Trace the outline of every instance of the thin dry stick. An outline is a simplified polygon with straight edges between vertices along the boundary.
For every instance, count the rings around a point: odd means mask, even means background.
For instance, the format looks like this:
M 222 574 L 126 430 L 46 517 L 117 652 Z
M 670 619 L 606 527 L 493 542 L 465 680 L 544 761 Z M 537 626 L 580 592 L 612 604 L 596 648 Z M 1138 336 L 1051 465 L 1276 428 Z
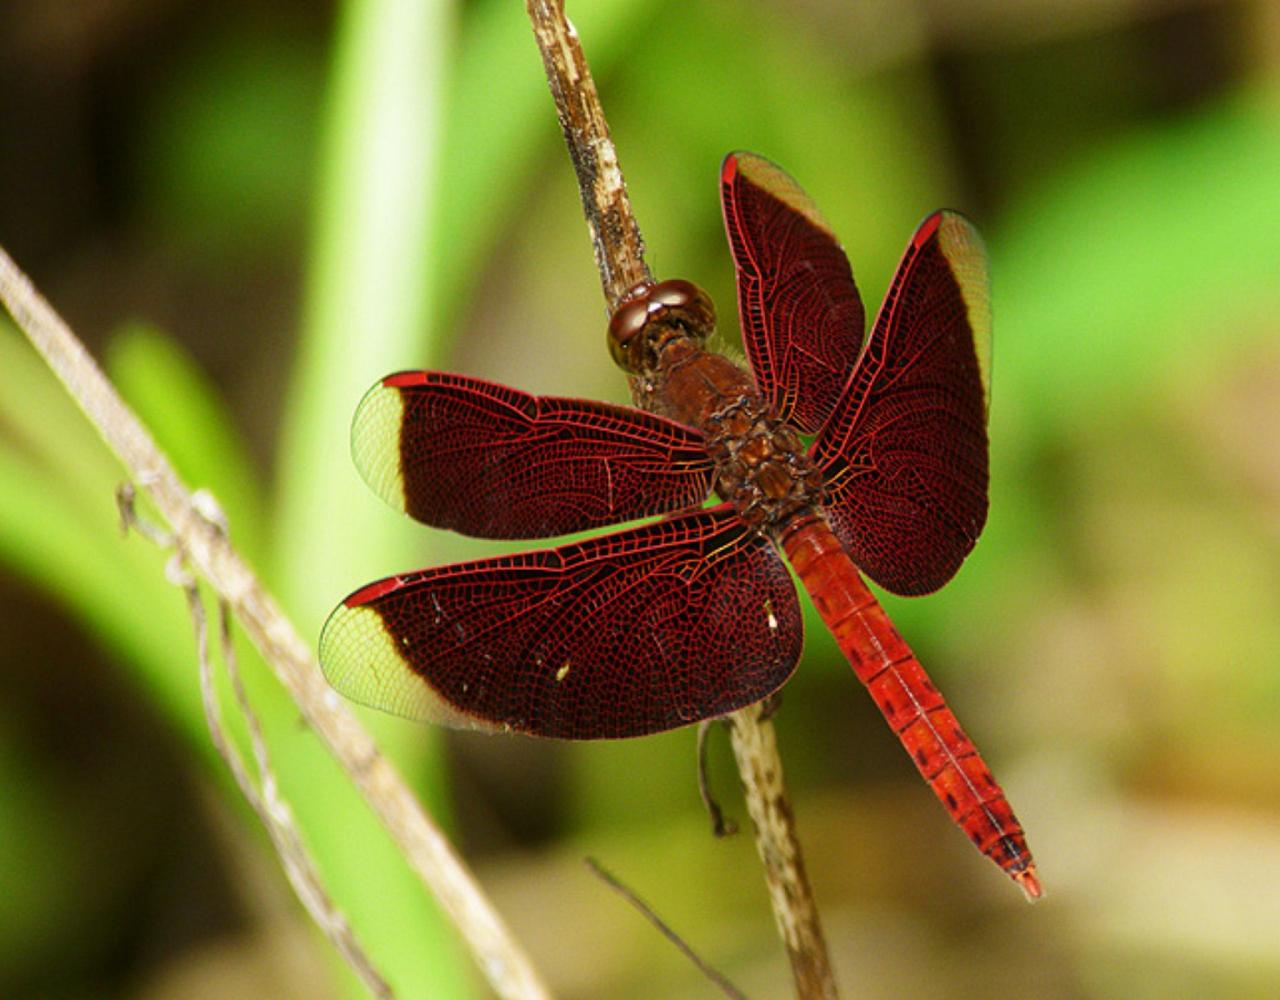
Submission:
M 733 1000 L 746 1000 L 745 996 L 725 977 L 701 958 L 649 905 L 615 876 L 590 857 L 584 859 L 587 866 L 594 874 L 635 908 L 642 915 L 710 980 L 720 991 Z
M 173 536 L 136 515 L 133 488 L 130 483 L 117 490 L 117 502 L 124 527 L 136 530 L 160 547 L 174 550 L 165 574 L 185 595 L 194 627 L 203 707 L 212 742 L 232 774 L 240 790 L 265 827 L 297 897 L 339 953 L 376 998 L 391 998 L 395 994 L 361 947 L 345 917 L 333 903 L 293 821 L 292 811 L 279 793 L 258 719 L 250 706 L 239 675 L 232 639 L 229 609 L 225 601 L 218 599 L 220 644 L 223 661 L 232 682 L 237 701 L 249 731 L 262 791 L 250 776 L 238 750 L 226 734 L 215 686 L 209 645 L 207 616 L 195 576 L 191 573 Z
M 557 0 L 527 0 L 526 4 L 570 155 L 577 174 L 584 210 L 607 303 L 611 311 L 628 289 L 651 276 L 643 258 L 643 245 L 602 108 L 575 30 Z M 787 950 L 799 995 L 804 998 L 832 998 L 837 995 L 812 890 L 807 880 L 771 721 L 762 718 L 757 705 L 730 715 L 732 740 L 779 931 Z
M 0 248 L 0 299 L 130 474 L 152 498 L 194 568 L 229 605 L 300 710 L 381 820 L 418 876 L 433 893 L 472 950 L 484 976 L 501 997 L 538 998 L 550 996 L 529 961 L 456 852 L 373 741 L 324 680 L 311 651 L 221 531 L 200 513 L 172 466 L 67 325 L 35 289 L 7 254 Z
M 644 245 L 630 203 L 603 109 L 575 30 L 565 17 L 562 4 L 551 0 L 527 0 L 527 7 L 565 140 L 578 180 L 585 215 L 608 309 L 613 312 L 625 292 L 652 277 L 644 260 Z
M 294 820 L 291 808 L 280 792 L 280 787 L 271 765 L 261 726 L 248 698 L 239 671 L 232 638 L 231 611 L 226 601 L 218 597 L 220 645 L 223 663 L 231 681 L 237 705 L 249 731 L 261 794 L 250 798 L 284 864 L 286 874 L 297 895 L 318 925 L 375 997 L 393 998 L 394 993 L 363 950 L 347 920 L 331 899 Z M 216 713 L 218 704 L 210 670 L 201 672 L 207 714 L 211 707 Z M 229 741 L 223 736 L 224 758 L 231 752 Z M 211 727 L 221 722 L 219 716 L 210 720 Z M 198 593 L 192 587 L 191 598 L 198 599 Z M 246 770 L 242 763 L 238 770 L 243 774 Z
M 731 713 L 731 740 L 766 877 L 777 927 L 787 949 L 798 994 L 804 998 L 835 998 L 837 993 L 815 900 L 807 876 L 793 814 L 787 794 L 774 726 L 760 704 Z
M 212 659 L 209 650 L 207 615 L 195 576 L 188 570 L 178 539 L 136 513 L 134 487 L 127 482 L 117 489 L 116 499 L 124 531 L 132 529 L 162 549 L 174 550 L 165 575 L 184 592 L 195 633 L 202 703 L 212 743 L 227 766 L 242 793 L 267 830 L 297 897 L 323 932 L 375 997 L 394 997 L 392 990 L 359 944 L 348 922 L 332 901 L 294 823 L 291 810 L 279 794 L 258 719 L 249 704 L 240 679 L 231 634 L 230 611 L 224 599 L 218 600 L 222 657 L 251 737 L 262 794 L 249 773 L 238 750 L 227 737 L 213 679 Z M 208 494 L 198 490 L 192 501 L 198 508 L 212 508 L 219 533 L 226 533 L 225 520 Z
M 734 821 L 725 817 L 722 810 L 711 792 L 708 771 L 707 753 L 708 739 L 713 724 L 720 720 L 705 720 L 699 723 L 697 734 L 697 772 L 699 793 L 712 824 L 713 835 L 719 839 L 735 835 L 739 829 Z

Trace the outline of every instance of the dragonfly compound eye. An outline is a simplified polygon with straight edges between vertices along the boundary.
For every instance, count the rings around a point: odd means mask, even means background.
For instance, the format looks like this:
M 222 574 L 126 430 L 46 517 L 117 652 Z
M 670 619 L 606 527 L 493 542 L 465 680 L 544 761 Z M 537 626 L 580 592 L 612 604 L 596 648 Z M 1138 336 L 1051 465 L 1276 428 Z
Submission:
M 609 346 L 615 362 L 628 373 L 638 374 L 654 366 L 659 348 L 674 335 L 690 336 L 701 344 L 714 327 L 716 313 L 708 295 L 690 282 L 676 279 L 657 283 L 644 282 L 635 286 L 624 296 L 611 319 L 609 329 Z
M 689 336 L 704 342 L 715 326 L 715 310 L 710 298 L 703 290 L 688 281 L 674 279 L 659 283 L 652 288 L 648 296 L 651 315 L 656 319 L 660 318 L 664 324 L 679 325 Z
M 611 353 L 616 364 L 630 374 L 639 374 L 643 368 L 646 330 L 649 320 L 648 293 L 654 286 L 648 282 L 636 286 L 626 294 L 610 319 L 608 339 Z

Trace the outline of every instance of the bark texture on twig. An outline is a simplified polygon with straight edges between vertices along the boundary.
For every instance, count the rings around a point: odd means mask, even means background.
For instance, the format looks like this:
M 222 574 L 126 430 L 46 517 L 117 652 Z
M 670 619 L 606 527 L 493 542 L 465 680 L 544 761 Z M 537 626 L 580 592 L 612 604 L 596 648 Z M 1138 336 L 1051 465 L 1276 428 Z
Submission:
M 567 21 L 560 0 L 527 0 L 527 7 L 578 181 L 606 300 L 611 311 L 625 291 L 651 276 L 643 259 L 644 247 L 630 204 L 602 108 L 575 30 Z M 800 846 L 783 781 L 783 773 L 771 722 L 754 707 L 731 714 L 734 748 L 777 923 L 787 949 L 799 996 L 806 998 L 833 998 L 836 993 L 818 914 L 804 868 Z
M 190 493 L 169 462 L 77 338 L 4 251 L 0 249 L 0 299 L 134 479 L 153 499 L 191 564 L 227 603 L 309 722 L 372 807 L 424 884 L 433 892 L 473 952 L 484 975 L 500 996 L 525 998 L 549 996 L 534 969 L 455 851 L 369 736 L 324 680 L 309 648 L 224 535 L 194 507 Z
M 782 765 L 771 720 L 765 717 L 761 705 L 755 705 L 731 714 L 731 739 L 767 883 L 777 926 L 790 960 L 799 996 L 806 998 L 835 998 L 837 993 L 816 905 L 806 872 L 782 770 Z
M 627 195 L 624 181 L 601 104 L 574 27 L 567 21 L 560 0 L 528 0 L 527 7 L 567 146 L 578 179 L 585 217 L 590 231 L 595 258 L 609 310 L 614 310 L 625 291 L 652 277 L 644 260 L 644 244 Z
M 183 590 L 194 626 L 202 702 L 211 739 L 244 796 L 265 827 L 299 901 L 372 995 L 380 1000 L 394 997 L 393 991 L 360 944 L 346 918 L 332 900 L 297 827 L 272 768 L 263 732 L 241 681 L 232 638 L 230 609 L 224 599 L 217 598 L 220 653 L 251 741 L 257 772 L 256 781 L 225 729 L 215 685 L 207 616 L 196 576 L 188 570 L 181 547 L 173 535 L 140 518 L 135 511 L 133 485 L 125 483 L 116 493 L 123 528 L 135 530 L 160 547 L 173 550 L 165 575 Z

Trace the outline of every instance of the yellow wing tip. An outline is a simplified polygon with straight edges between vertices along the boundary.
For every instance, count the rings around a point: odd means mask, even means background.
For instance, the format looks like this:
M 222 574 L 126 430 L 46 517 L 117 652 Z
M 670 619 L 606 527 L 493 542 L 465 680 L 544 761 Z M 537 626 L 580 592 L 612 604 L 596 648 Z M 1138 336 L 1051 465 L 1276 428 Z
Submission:
M 369 604 L 350 605 L 345 602 L 331 613 L 322 631 L 319 647 L 319 656 L 326 681 L 340 694 L 357 703 L 406 718 L 433 723 L 451 728 L 499 731 L 503 728 L 465 713 L 440 696 L 414 668 L 405 653 L 406 643 L 398 640 L 387 627 L 376 607 Z
M 353 462 L 369 488 L 396 510 L 406 510 L 406 496 L 400 449 L 401 433 L 405 418 L 405 404 L 401 389 L 382 380 L 368 390 L 357 407 L 352 423 L 350 445 Z
M 736 151 L 726 156 L 721 173 L 722 184 L 731 185 L 739 174 L 754 186 L 778 199 L 827 234 L 835 243 L 840 244 L 833 230 L 811 198 L 789 173 L 772 161 L 758 154 L 745 151 Z
M 989 406 L 990 392 L 993 324 L 991 302 L 989 259 L 985 243 L 975 226 L 962 214 L 952 211 L 938 212 L 937 238 L 939 247 L 949 264 L 961 293 L 973 335 L 973 342 L 983 386 L 984 398 Z

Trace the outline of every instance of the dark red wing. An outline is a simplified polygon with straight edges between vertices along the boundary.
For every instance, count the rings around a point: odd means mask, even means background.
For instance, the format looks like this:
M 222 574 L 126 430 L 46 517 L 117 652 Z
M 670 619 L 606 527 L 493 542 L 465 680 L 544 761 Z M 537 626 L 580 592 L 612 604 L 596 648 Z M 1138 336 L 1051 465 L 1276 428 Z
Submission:
M 950 579 L 973 546 L 985 522 L 987 507 L 988 455 L 986 425 L 991 326 L 987 259 L 981 237 L 969 222 L 955 212 L 937 212 L 922 223 L 907 248 L 845 394 L 814 444 L 813 454 L 824 473 L 828 489 L 827 509 L 835 532 L 858 565 L 879 584 L 898 594 L 922 594 L 936 589 Z
M 745 347 L 760 391 L 782 417 L 807 433 L 816 432 L 831 413 L 857 357 L 864 330 L 864 312 L 847 258 L 827 223 L 797 183 L 774 163 L 753 154 L 738 152 L 725 158 L 721 176 L 722 206 L 728 238 L 737 269 L 738 306 Z
M 506 387 L 459 375 L 435 372 L 404 372 L 384 378 L 367 393 L 357 410 L 352 429 L 352 451 L 356 465 L 369 486 L 389 503 L 422 522 L 477 537 L 500 538 L 550 537 L 699 505 L 709 493 L 712 467 L 699 431 L 637 409 L 592 401 L 534 396 Z
M 772 544 L 746 528 L 727 503 L 564 547 L 426 570 L 382 580 L 355 592 L 331 614 L 320 640 L 320 658 L 329 683 L 353 700 L 401 715 L 466 728 L 517 731 L 544 737 L 585 739 L 639 736 L 718 716 L 759 700 L 780 687 L 794 669 L 802 644 L 802 624 L 793 582 Z

